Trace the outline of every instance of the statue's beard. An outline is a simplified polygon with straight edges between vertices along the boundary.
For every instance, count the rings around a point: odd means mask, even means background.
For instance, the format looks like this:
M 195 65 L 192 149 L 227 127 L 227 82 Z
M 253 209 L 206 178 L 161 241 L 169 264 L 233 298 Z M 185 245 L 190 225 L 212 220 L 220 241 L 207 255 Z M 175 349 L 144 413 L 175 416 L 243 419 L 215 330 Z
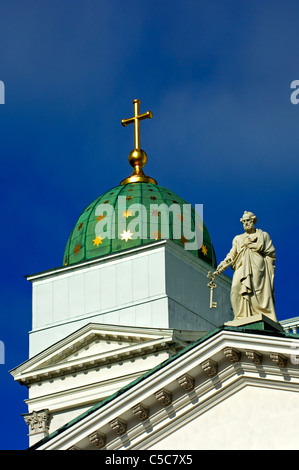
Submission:
M 251 231 L 253 228 L 254 227 L 253 224 L 244 224 L 244 229 L 247 233 L 247 231 Z

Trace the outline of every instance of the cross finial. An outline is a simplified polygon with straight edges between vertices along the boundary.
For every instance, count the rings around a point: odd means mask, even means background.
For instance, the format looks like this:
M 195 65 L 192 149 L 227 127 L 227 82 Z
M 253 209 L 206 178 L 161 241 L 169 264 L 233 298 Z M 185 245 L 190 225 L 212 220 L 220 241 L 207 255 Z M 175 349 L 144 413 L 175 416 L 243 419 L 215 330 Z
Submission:
M 149 118 L 150 120 L 153 116 L 153 115 L 151 111 L 147 111 L 146 113 L 142 114 L 140 114 L 140 100 L 136 99 L 133 101 L 134 107 L 134 115 L 132 118 L 124 119 L 121 122 L 124 127 L 125 127 L 129 124 L 134 123 L 135 141 L 135 149 L 140 149 L 140 121 Z
M 134 169 L 133 174 L 129 177 L 122 181 L 121 184 L 125 184 L 135 182 L 146 182 L 156 184 L 158 183 L 155 180 L 149 177 L 144 174 L 142 169 L 147 161 L 147 156 L 145 152 L 140 147 L 140 121 L 146 119 L 150 119 L 154 116 L 150 110 L 143 114 L 140 114 L 140 100 L 136 99 L 133 101 L 134 107 L 134 116 L 128 119 L 123 119 L 121 122 L 125 128 L 128 124 L 134 123 L 135 139 L 135 147 L 130 153 L 128 158 L 131 165 Z

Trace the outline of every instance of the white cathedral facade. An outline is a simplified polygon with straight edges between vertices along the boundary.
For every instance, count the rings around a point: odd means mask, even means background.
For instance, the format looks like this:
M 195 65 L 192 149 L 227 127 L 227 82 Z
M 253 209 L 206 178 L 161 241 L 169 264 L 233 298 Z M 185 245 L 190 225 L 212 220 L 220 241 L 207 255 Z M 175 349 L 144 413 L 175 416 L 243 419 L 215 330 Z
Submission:
M 299 381 L 297 319 L 276 323 L 263 316 L 250 318 L 238 326 L 231 324 L 233 316 L 230 300 L 231 279 L 223 273 L 218 276 L 214 297 L 218 307 L 211 310 L 207 274 L 215 266 L 214 251 L 206 227 L 197 223 L 202 242 L 197 252 L 184 249 L 186 239 L 175 239 L 172 231 L 168 239 L 159 236 L 160 225 L 152 238 L 127 236 L 112 242 L 107 235 L 112 219 L 108 210 L 99 212 L 98 205 L 115 207 L 120 194 L 126 198 L 128 206 L 122 214 L 127 224 L 133 215 L 130 204 L 142 203 L 153 216 L 163 218 L 163 208 L 175 204 L 182 208 L 183 200 L 145 175 L 142 168 L 146 162 L 135 140 L 138 155 L 130 162 L 134 168 L 133 175 L 89 205 L 78 219 L 67 244 L 63 266 L 27 277 L 33 288 L 32 327 L 29 337 L 29 359 L 11 371 L 15 380 L 28 388 L 28 413 L 23 417 L 28 425 L 29 448 L 33 450 L 143 450 L 270 449 L 298 449 L 299 421 Z M 139 102 L 134 101 L 135 128 L 140 118 L 151 117 L 139 114 Z M 150 208 L 151 203 L 160 204 L 159 210 Z M 195 219 L 191 217 L 195 234 Z M 178 223 L 173 215 L 172 224 Z M 148 223 L 143 230 L 151 229 Z

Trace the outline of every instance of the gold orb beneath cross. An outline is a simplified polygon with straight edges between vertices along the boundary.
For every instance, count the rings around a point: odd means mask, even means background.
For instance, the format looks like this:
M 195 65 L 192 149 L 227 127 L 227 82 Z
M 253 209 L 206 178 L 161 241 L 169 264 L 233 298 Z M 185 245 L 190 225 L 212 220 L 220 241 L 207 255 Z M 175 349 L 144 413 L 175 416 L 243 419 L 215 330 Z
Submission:
M 147 156 L 145 152 L 141 149 L 136 149 L 135 147 L 135 149 L 131 151 L 128 157 L 129 162 L 130 164 L 133 168 L 137 166 L 141 167 L 140 168 L 144 167 L 147 161 Z
M 145 175 L 142 168 L 143 168 L 147 161 L 147 156 L 145 152 L 141 149 L 136 149 L 131 151 L 128 157 L 129 163 L 134 169 L 132 175 L 124 180 L 120 183 L 121 185 L 136 182 L 146 182 L 154 184 L 158 184 L 154 179 L 150 177 Z

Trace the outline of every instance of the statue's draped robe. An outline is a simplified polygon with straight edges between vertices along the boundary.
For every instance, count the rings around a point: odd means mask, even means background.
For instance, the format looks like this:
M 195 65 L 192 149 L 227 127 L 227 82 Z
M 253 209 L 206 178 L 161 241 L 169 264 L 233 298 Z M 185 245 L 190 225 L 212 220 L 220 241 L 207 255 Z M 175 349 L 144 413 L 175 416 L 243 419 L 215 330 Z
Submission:
M 235 318 L 242 318 L 257 314 L 262 314 L 267 316 L 273 320 L 277 321 L 274 302 L 274 278 L 275 262 L 276 256 L 274 247 L 268 233 L 256 228 L 255 233 L 249 234 L 245 233 L 234 238 L 232 249 L 228 254 L 225 261 L 232 259 L 233 261 L 232 267 L 234 270 L 231 292 L 231 302 Z

